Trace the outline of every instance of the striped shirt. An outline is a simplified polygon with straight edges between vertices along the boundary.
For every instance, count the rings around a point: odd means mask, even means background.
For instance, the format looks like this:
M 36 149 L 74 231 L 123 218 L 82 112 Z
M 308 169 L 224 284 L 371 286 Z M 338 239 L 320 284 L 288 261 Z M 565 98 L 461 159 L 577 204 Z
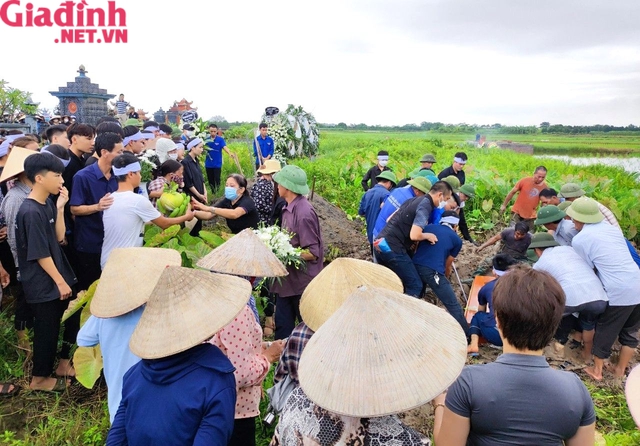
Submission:
M 119 114 L 126 114 L 127 108 L 130 104 L 127 102 L 118 100 L 117 102 L 116 100 L 115 107 L 118 115 Z
M 16 231 L 16 221 L 18 212 L 22 204 L 28 196 L 31 190 L 27 185 L 20 181 L 15 181 L 14 186 L 8 192 L 2 203 L 1 211 L 5 218 L 7 226 L 7 238 L 14 260 L 16 268 L 18 266 Z
M 619 228 L 617 229 L 621 229 L 616 217 L 615 216 L 611 210 L 602 204 L 598 202 L 598 206 L 600 211 L 603 215 L 605 219 L 606 222 L 613 226 Z

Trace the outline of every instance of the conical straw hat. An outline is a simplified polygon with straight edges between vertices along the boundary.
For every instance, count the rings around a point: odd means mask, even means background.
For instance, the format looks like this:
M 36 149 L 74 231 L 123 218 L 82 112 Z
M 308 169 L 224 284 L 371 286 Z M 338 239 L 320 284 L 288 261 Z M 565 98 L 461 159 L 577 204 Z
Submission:
M 635 366 L 628 376 L 627 379 L 625 389 L 626 397 L 628 406 L 636 425 L 640 427 L 640 366 Z
M 221 273 L 243 276 L 260 277 L 279 277 L 288 275 L 286 268 L 282 263 L 251 229 L 245 229 L 231 238 L 198 261 L 197 266 L 202 268 Z
M 90 305 L 91 312 L 94 316 L 102 318 L 111 318 L 125 314 L 139 307 L 147 302 L 164 269 L 168 266 L 181 266 L 181 256 L 179 252 L 172 249 L 132 247 L 130 248 L 116 248 L 110 254 Z
M 248 302 L 251 292 L 251 284 L 246 280 L 228 275 L 212 273 L 208 271 L 179 267 L 167 267 L 161 275 L 136 328 L 132 335 L 129 346 L 134 354 L 145 359 L 152 359 L 166 357 L 184 351 L 205 341 L 235 318 Z
M 415 298 L 382 288 L 362 287 L 350 296 L 329 320 L 311 337 L 302 354 L 298 370 L 301 387 L 309 398 L 328 411 L 352 417 L 377 417 L 405 411 L 427 403 L 444 390 L 457 378 L 466 361 L 466 336 L 457 321 L 444 310 Z
M 300 303 L 300 312 L 305 324 L 316 332 L 346 300 L 352 293 L 362 286 L 366 286 L 384 288 L 401 293 L 403 292 L 403 285 L 399 277 L 388 268 L 371 262 L 350 258 L 337 258 L 321 271 L 308 285 L 302 295 Z
M 3 182 L 24 172 L 24 162 L 27 157 L 38 153 L 38 152 L 20 147 L 13 147 L 8 157 L 0 178 L 0 182 Z

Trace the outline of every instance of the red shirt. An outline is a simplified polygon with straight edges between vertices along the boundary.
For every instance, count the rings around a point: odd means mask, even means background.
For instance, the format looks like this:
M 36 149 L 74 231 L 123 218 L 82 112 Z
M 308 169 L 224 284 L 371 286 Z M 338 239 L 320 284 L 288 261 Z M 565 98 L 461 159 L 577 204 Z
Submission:
M 539 203 L 539 192 L 548 187 L 545 181 L 539 184 L 534 183 L 533 177 L 527 177 L 520 180 L 515 186 L 515 187 L 519 192 L 512 211 L 524 219 L 532 219 L 537 217 L 537 210 Z

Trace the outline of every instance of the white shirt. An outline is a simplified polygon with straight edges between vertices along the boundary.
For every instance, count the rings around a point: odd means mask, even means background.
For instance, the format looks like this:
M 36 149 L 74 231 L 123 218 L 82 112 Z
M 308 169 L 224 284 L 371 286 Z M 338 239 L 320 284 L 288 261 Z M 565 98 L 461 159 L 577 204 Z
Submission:
M 572 239 L 572 246 L 575 250 L 586 262 L 589 266 L 597 269 L 596 273 L 600 279 L 609 299 L 609 306 L 631 306 L 640 304 L 640 270 L 631 257 L 626 241 L 620 229 L 603 221 L 595 224 L 585 224 L 582 230 Z
M 554 239 L 562 246 L 571 246 L 573 237 L 578 233 L 572 221 L 570 220 L 562 219 L 559 223 L 553 235 Z
M 104 237 L 101 258 L 101 267 L 103 269 L 111 252 L 114 248 L 125 247 L 143 247 L 144 224 L 161 216 L 160 212 L 154 207 L 148 199 L 131 191 L 124 192 L 116 192 L 111 195 L 114 200 L 112 206 L 103 212 Z
M 596 301 L 608 301 L 608 297 L 599 279 L 592 269 L 575 251 L 571 246 L 558 246 L 545 249 L 539 260 L 534 264 L 533 269 L 544 271 L 550 274 L 559 282 L 566 296 L 566 307 L 576 307 L 585 303 Z

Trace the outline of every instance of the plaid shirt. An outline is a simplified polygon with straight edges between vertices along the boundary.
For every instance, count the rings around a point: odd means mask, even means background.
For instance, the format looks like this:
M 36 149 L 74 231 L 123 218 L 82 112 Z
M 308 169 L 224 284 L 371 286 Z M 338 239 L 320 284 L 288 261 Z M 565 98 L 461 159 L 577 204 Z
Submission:
M 293 331 L 289 337 L 282 353 L 274 377 L 274 384 L 285 378 L 287 373 L 295 383 L 299 383 L 297 370 L 301 355 L 308 341 L 315 332 L 302 321 Z
M 598 206 L 600 211 L 603 215 L 604 216 L 606 221 L 611 225 L 620 229 L 620 226 L 615 216 L 611 210 L 605 206 L 598 202 Z

